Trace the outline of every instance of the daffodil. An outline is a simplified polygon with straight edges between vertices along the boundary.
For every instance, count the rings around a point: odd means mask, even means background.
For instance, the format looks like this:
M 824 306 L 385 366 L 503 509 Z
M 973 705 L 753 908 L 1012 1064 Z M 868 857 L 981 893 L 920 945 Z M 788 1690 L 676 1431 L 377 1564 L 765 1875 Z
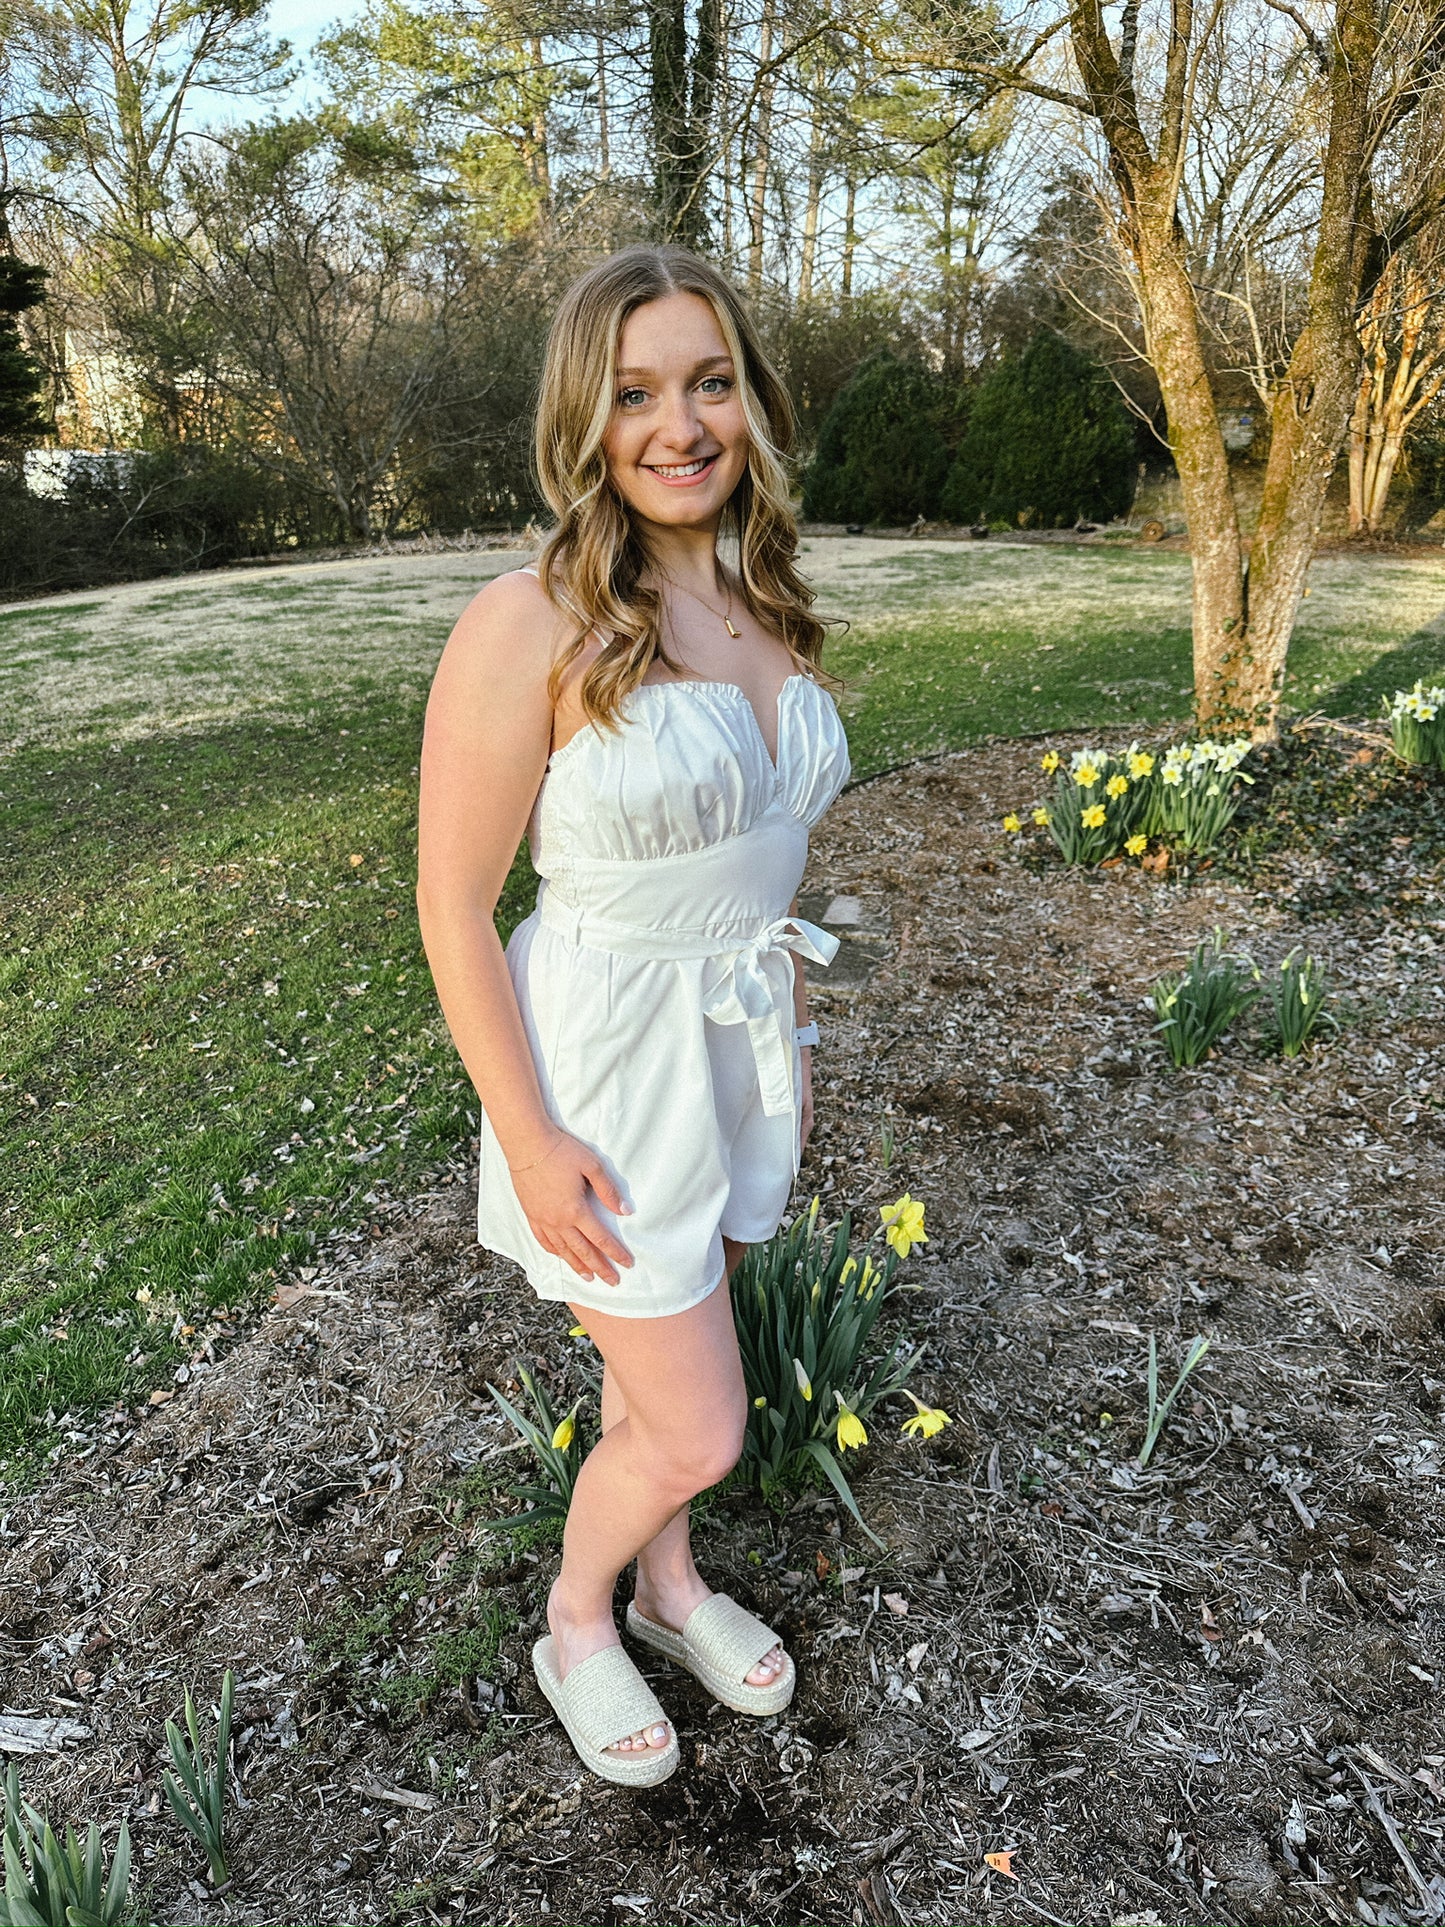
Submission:
M 585 1328 L 579 1324 L 569 1327 L 568 1336 L 572 1338 L 584 1338 L 588 1336 Z
M 1136 780 L 1141 780 L 1151 775 L 1156 764 L 1153 756 L 1145 752 L 1131 752 L 1128 761 L 1130 775 Z
M 1106 808 L 1102 805 L 1093 805 L 1083 811 L 1080 820 L 1083 827 L 1090 829 L 1102 827 L 1106 820 Z
M 1084 788 L 1092 788 L 1099 778 L 1099 772 L 1096 766 L 1090 762 L 1086 761 L 1081 763 L 1074 772 L 1074 780 L 1077 785 Z
M 1003 827 L 1006 832 L 1013 833 L 1019 832 L 1021 828 L 1020 820 L 1016 814 L 1010 813 L 1003 817 Z
M 1032 813 L 1032 819 L 1035 824 L 1041 827 L 1045 826 L 1051 821 L 1050 814 L 1047 808 L 1040 806 L 1034 809 Z
M 906 1192 L 892 1206 L 879 1206 L 881 1221 L 886 1228 L 887 1242 L 901 1258 L 906 1258 L 913 1245 L 927 1242 L 924 1230 L 924 1207 L 922 1202 L 913 1200 Z
M 840 1285 L 846 1284 L 852 1275 L 857 1269 L 857 1259 L 850 1255 L 845 1261 L 840 1271 L 839 1280 Z
M 867 1443 L 867 1433 L 861 1419 L 848 1407 L 840 1392 L 834 1391 L 839 1408 L 836 1433 L 840 1451 L 850 1447 L 857 1449 Z
M 1178 764 L 1166 764 L 1162 772 L 1162 781 L 1169 786 L 1181 786 L 1183 782 L 1183 770 Z
M 809 1208 L 808 1219 L 808 1228 L 810 1235 L 815 1227 L 820 1208 L 820 1194 L 814 1194 Z
M 759 1409 L 766 1408 L 768 1403 L 766 1396 L 760 1395 L 754 1398 L 753 1403 L 754 1407 Z
M 800 1360 L 795 1357 L 792 1362 L 799 1391 L 805 1401 L 811 1401 L 813 1394 L 811 1382 Z
M 865 1255 L 863 1265 L 863 1269 L 858 1288 L 858 1296 L 865 1298 L 870 1298 L 877 1281 L 882 1275 L 873 1264 L 871 1258 Z
M 916 1407 L 916 1413 L 902 1424 L 901 1433 L 905 1435 L 918 1434 L 925 1438 L 930 1438 L 940 1432 L 945 1425 L 952 1422 L 948 1414 L 940 1408 L 934 1408 L 925 1404 L 906 1388 L 902 1388 Z
M 1128 779 L 1117 773 L 1108 780 L 1105 793 L 1111 797 L 1118 797 L 1127 793 L 1129 786 Z
M 1059 768 L 1061 759 L 1057 753 L 1050 749 L 1041 759 L 1041 769 L 1047 774 L 1051 774 Z
M 1130 856 L 1139 856 L 1143 854 L 1147 847 L 1148 838 L 1142 834 L 1137 834 L 1126 840 L 1125 849 Z
M 571 1445 L 575 1431 L 575 1416 L 576 1406 L 555 1427 L 551 1440 L 552 1448 L 563 1452 Z

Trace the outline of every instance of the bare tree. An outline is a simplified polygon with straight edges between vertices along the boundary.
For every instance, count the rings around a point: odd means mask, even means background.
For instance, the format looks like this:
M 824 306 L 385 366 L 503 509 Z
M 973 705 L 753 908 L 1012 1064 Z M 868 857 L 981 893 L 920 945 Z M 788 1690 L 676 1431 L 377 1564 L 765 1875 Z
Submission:
M 1361 327 L 1364 363 L 1350 427 L 1348 461 L 1351 533 L 1375 534 L 1382 529 L 1388 495 L 1411 426 L 1445 388 L 1445 253 L 1437 244 L 1392 257 L 1367 305 Z
M 1053 101 L 1096 130 L 1107 156 L 1121 237 L 1134 273 L 1148 356 L 1161 390 L 1191 533 L 1196 707 L 1207 722 L 1243 721 L 1261 738 L 1275 733 L 1289 642 L 1330 479 L 1356 399 L 1361 350 L 1354 320 L 1391 258 L 1441 210 L 1440 189 L 1431 186 L 1392 202 L 1390 157 L 1413 116 L 1440 92 L 1445 16 L 1442 0 L 1408 0 L 1382 10 L 1374 0 L 1269 0 L 1282 20 L 1281 52 L 1307 92 L 1300 111 L 1313 129 L 1319 155 L 1308 222 L 1308 279 L 1302 318 L 1271 394 L 1269 451 L 1254 539 L 1246 546 L 1232 489 L 1183 190 L 1201 135 L 1198 97 L 1206 61 L 1227 62 L 1235 38 L 1255 36 L 1260 15 L 1228 0 L 1160 0 L 1157 18 L 1142 19 L 1141 0 L 1124 0 L 1117 33 L 1110 36 L 1100 0 L 1076 0 L 1067 12 L 1031 8 L 990 58 L 964 58 L 966 70 Z
M 409 503 L 398 452 L 453 371 L 464 345 L 458 326 L 464 287 L 454 259 L 434 247 L 416 217 L 372 203 L 309 123 L 295 122 L 255 130 L 224 163 L 190 172 L 188 183 L 196 227 L 186 255 L 190 298 L 206 319 L 213 381 L 247 411 L 253 455 L 275 471 L 299 478 L 334 503 L 351 535 L 361 541 L 395 525 Z M 488 378 L 477 370 L 479 393 Z

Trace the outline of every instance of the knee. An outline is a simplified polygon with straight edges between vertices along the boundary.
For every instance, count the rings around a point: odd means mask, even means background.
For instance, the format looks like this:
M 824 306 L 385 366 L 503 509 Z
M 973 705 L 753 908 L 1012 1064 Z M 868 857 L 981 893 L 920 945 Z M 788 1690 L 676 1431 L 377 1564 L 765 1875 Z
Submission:
M 680 1502 L 695 1496 L 723 1480 L 741 1458 L 746 1428 L 746 1406 L 740 1403 L 736 1408 L 701 1419 L 685 1437 L 670 1439 L 662 1456 L 669 1484 L 675 1487 Z

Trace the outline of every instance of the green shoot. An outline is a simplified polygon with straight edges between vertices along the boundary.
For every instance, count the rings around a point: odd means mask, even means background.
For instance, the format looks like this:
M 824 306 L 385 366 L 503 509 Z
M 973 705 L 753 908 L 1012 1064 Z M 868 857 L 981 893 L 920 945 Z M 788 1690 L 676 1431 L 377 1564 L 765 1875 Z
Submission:
M 1209 1350 L 1211 1340 L 1198 1335 L 1192 1340 L 1183 1366 L 1172 1387 L 1161 1402 L 1158 1395 L 1158 1367 L 1156 1338 L 1151 1332 L 1149 1342 L 1149 1355 L 1147 1385 L 1148 1403 L 1148 1423 L 1145 1438 L 1137 1460 L 1140 1470 L 1145 1467 L 1178 1396 L 1190 1375 Z
M 1216 929 L 1213 939 L 1198 944 L 1184 973 L 1167 975 L 1156 982 L 1151 999 L 1160 1021 L 1153 1028 L 1161 1035 L 1176 1068 L 1198 1065 L 1230 1026 L 1259 996 L 1258 971 L 1250 959 L 1225 951 L 1221 933 Z
M 12 1763 L 6 1775 L 3 1792 L 3 1835 L 4 1888 L 0 1893 L 0 1927 L 118 1927 L 125 1917 L 130 1875 L 131 1844 L 127 1826 L 122 1822 L 109 1878 L 104 1870 L 100 1829 L 92 1820 L 83 1848 L 71 1826 L 66 1827 L 63 1846 L 47 1820 L 21 1798 L 17 1768 Z
M 184 1828 L 197 1840 L 207 1857 L 213 1884 L 220 1888 L 230 1880 L 224 1850 L 224 1810 L 227 1784 L 235 1679 L 229 1668 L 222 1683 L 214 1752 L 204 1743 L 191 1693 L 187 1687 L 184 1702 L 185 1735 L 169 1718 L 164 1729 L 175 1772 L 163 1774 L 163 1788 L 173 1812 Z
M 1322 1021 L 1337 1026 L 1337 1020 L 1326 1010 L 1325 970 L 1315 959 L 1292 950 L 1282 963 L 1280 973 L 1271 986 L 1271 1002 L 1275 1026 L 1283 1054 L 1291 1058 L 1299 1056 Z

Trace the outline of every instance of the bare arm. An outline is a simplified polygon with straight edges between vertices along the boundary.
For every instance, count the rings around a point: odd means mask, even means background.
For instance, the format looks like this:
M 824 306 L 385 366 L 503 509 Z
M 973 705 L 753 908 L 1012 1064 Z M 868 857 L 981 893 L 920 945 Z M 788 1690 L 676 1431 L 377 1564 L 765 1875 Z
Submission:
M 417 905 L 424 946 L 447 1025 L 513 1174 L 518 1199 L 543 1247 L 563 1257 L 579 1275 L 617 1282 L 609 1261 L 631 1263 L 625 1248 L 599 1218 L 585 1195 L 589 1184 L 611 1211 L 621 1211 L 622 1199 L 594 1153 L 550 1118 L 543 1100 L 494 916 L 545 771 L 553 726 L 545 679 L 561 633 L 559 617 L 533 577 L 512 573 L 488 584 L 462 613 L 442 654 L 429 697 L 422 750 Z

